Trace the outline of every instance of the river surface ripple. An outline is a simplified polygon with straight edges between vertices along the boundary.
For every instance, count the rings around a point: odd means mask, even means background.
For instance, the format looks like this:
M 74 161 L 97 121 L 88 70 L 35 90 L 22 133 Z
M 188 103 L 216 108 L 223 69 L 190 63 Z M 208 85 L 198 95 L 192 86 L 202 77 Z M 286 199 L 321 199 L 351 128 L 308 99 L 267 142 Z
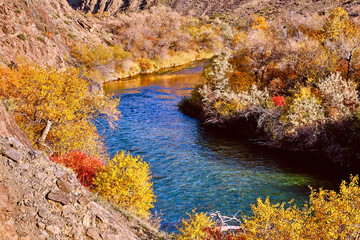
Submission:
M 108 83 L 105 87 L 105 92 L 113 92 L 116 97 L 121 97 L 120 106 L 122 117 L 118 122 L 119 128 L 114 130 L 107 127 L 105 122 L 104 134 L 109 152 L 113 156 L 117 151 L 124 150 L 129 151 L 134 155 L 139 155 L 150 164 L 152 173 L 155 193 L 157 197 L 154 211 L 161 213 L 163 229 L 173 231 L 182 218 L 187 217 L 186 213 L 195 208 L 199 211 L 209 212 L 220 211 L 226 215 L 233 215 L 239 210 L 246 214 L 251 214 L 250 204 L 255 203 L 257 198 L 265 199 L 268 195 L 272 203 L 287 202 L 294 198 L 296 204 L 304 204 L 308 199 L 310 191 L 308 186 L 333 188 L 341 183 L 330 174 L 319 173 L 320 167 L 313 167 L 313 162 L 317 161 L 310 156 L 303 160 L 310 164 L 292 164 L 298 162 L 296 154 L 280 153 L 273 153 L 252 145 L 247 141 L 205 130 L 198 120 L 189 117 L 179 112 L 176 105 L 184 95 L 188 95 L 195 85 L 200 82 L 200 73 L 206 63 L 196 63 L 185 68 L 176 69 L 158 74 L 136 77 L 131 79 Z

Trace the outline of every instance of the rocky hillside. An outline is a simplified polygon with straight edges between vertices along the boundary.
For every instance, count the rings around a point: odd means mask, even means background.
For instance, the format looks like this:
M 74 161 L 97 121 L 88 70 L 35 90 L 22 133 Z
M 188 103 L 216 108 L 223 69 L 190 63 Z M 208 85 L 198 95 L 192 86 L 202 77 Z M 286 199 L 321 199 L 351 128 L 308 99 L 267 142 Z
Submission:
M 314 0 L 293 1 L 277 0 L 186 0 L 59 0 L 14 0 L 10 1 L 0 0 L 0 64 L 6 65 L 21 58 L 25 58 L 36 63 L 59 67 L 74 65 L 69 52 L 73 46 L 80 44 L 115 44 L 122 45 L 113 26 L 119 26 L 119 21 L 116 16 L 125 11 L 138 11 L 154 5 L 164 4 L 183 14 L 201 15 L 218 13 L 231 12 L 230 19 L 237 21 L 241 18 L 253 14 L 264 15 L 271 19 L 287 14 L 291 11 L 306 15 L 316 12 L 320 13 L 340 4 L 338 0 L 326 0 L 322 1 Z M 351 16 L 357 17 L 360 9 L 360 1 L 343 1 L 342 5 L 349 11 Z
M 70 46 L 78 39 L 84 39 L 83 42 L 99 42 L 99 33 L 96 24 L 71 8 L 66 0 L 58 0 L 54 1 L 46 0 L 40 0 L 35 2 L 30 0 L 16 0 L 10 1 L 0 0 L 0 60 L 3 64 L 7 64 L 20 58 L 24 58 L 37 63 L 60 67 L 65 66 Z
M 95 1 L 89 0 L 68 0 L 69 4 L 75 9 L 82 10 L 86 12 L 99 13 L 106 11 L 112 14 L 119 13 L 123 11 L 138 11 L 156 5 L 162 4 L 170 7 L 176 11 L 188 15 L 193 15 L 197 16 L 227 13 L 231 12 L 237 15 L 235 17 L 244 17 L 254 14 L 266 16 L 271 19 L 292 12 L 305 15 L 317 12 L 321 13 L 336 6 L 341 5 L 347 9 L 354 18 L 358 16 L 360 1 L 318 0 L 303 0 L 299 1 L 295 0 L 214 0 L 110 0 L 99 0 Z
M 233 12 L 242 17 L 252 14 L 266 15 L 270 16 L 276 14 L 276 15 L 285 11 L 293 11 L 301 13 L 319 11 L 323 10 L 325 8 L 331 7 L 339 3 L 339 1 L 331 0 L 326 0 L 322 1 L 314 0 L 292 1 L 284 0 L 223 0 L 219 1 L 215 0 L 185 0 L 181 1 L 177 0 L 169 0 L 168 3 L 172 8 L 183 13 L 195 15 L 199 15 L 219 13 Z
M 67 169 L 50 161 L 37 151 L 28 147 L 28 140 L 24 138 L 23 134 L 13 122 L 12 118 L 7 114 L 2 105 L 0 105 L 0 201 L 0 240 L 6 240 L 21 239 L 25 240 L 46 239 L 92 239 L 96 240 L 105 239 L 113 240 L 140 239 L 161 239 L 156 233 L 151 231 L 134 218 L 127 216 L 101 201 L 95 202 L 88 191 L 78 182 L 74 173 Z
M 145 9 L 156 4 L 158 2 L 155 0 L 95 0 L 97 1 L 89 0 L 68 0 L 69 4 L 75 9 L 93 13 L 100 13 L 107 12 L 113 14 L 120 13 L 126 11 L 137 11 Z

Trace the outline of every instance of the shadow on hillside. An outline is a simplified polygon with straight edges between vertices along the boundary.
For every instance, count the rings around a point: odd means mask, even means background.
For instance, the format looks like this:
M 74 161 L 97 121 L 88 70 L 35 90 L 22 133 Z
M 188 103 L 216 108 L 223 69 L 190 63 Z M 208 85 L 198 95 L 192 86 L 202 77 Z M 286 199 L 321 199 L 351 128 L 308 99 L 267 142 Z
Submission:
M 130 10 L 130 11 L 135 10 L 142 10 L 150 6 L 150 0 L 137 0 L 133 1 L 129 0 L 121 0 L 122 3 L 120 7 L 116 12 L 120 12 Z M 84 0 L 67 0 L 67 1 L 72 8 L 76 10 L 78 9 L 82 9 L 83 11 L 88 12 L 92 11 L 92 13 L 96 13 L 98 11 L 105 0 L 96 0 L 95 6 L 91 7 L 89 4 L 84 6 L 83 7 L 83 3 L 86 1 Z M 112 1 L 107 1 L 103 7 L 104 11 L 108 11 L 111 7 Z
M 69 4 L 73 9 L 77 9 L 80 8 L 83 1 L 81 0 L 67 0 L 67 1 Z

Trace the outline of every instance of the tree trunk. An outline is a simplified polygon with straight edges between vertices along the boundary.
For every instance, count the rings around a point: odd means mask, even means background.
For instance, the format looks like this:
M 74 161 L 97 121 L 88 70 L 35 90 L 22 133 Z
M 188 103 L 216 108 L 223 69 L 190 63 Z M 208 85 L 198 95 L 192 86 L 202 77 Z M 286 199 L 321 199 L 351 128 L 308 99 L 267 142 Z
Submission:
M 49 132 L 52 125 L 52 121 L 48 120 L 47 121 L 46 125 L 42 131 L 41 135 L 38 140 L 38 143 L 42 144 L 44 143 L 47 136 Z

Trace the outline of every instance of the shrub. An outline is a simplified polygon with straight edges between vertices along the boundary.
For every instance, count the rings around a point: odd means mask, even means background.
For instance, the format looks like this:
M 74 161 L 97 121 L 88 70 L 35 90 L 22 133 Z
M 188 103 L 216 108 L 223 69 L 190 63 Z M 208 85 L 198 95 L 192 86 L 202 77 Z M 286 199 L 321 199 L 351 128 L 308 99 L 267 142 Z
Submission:
M 356 239 L 358 232 L 359 234 L 360 215 L 358 210 L 360 206 L 360 188 L 358 184 L 358 177 L 350 177 L 351 181 L 348 185 L 344 180 L 341 185 L 339 193 L 321 189 L 317 191 L 313 190 L 311 192 L 309 205 L 305 205 L 302 211 L 294 205 L 285 208 L 284 204 L 280 204 L 271 205 L 268 199 L 264 202 L 259 199 L 257 205 L 252 206 L 253 216 L 244 220 L 244 227 L 247 233 L 246 235 L 248 239 Z
M 150 71 L 154 69 L 154 67 L 150 60 L 149 60 L 145 58 L 140 58 L 138 61 L 142 72 L 146 72 Z
M 215 224 L 210 218 L 210 217 L 203 213 L 195 213 L 194 209 L 192 215 L 187 213 L 189 217 L 189 219 L 182 219 L 182 226 L 179 230 L 180 233 L 177 237 L 178 240 L 204 239 L 210 237 L 210 236 L 206 230 L 214 226 Z
M 108 163 L 97 176 L 94 181 L 95 187 L 95 191 L 105 198 L 112 202 L 130 210 L 142 217 L 149 217 L 149 209 L 152 208 L 155 201 L 151 179 L 149 165 L 140 158 L 140 156 L 133 156 L 122 151 L 116 154 Z
M 359 105 L 358 93 L 356 89 L 357 88 L 356 84 L 352 81 L 343 79 L 339 72 L 335 74 L 332 74 L 326 78 L 321 80 L 318 85 L 321 95 L 324 100 L 324 105 L 329 109 L 330 115 L 333 119 L 338 119 L 345 118 L 352 115 L 358 107 Z
M 26 36 L 23 34 L 18 34 L 17 37 L 22 40 L 25 41 L 26 40 Z
M 308 88 L 302 87 L 299 94 L 297 94 L 295 98 L 290 105 L 286 117 L 286 121 L 291 124 L 291 126 L 295 127 L 299 127 L 309 125 L 315 126 L 324 121 L 325 119 L 325 112 L 321 104 L 321 100 L 315 96 L 311 94 L 311 90 Z
M 225 232 L 220 232 L 219 226 L 212 222 L 209 217 L 202 213 L 189 216 L 189 220 L 183 220 L 183 226 L 180 230 L 181 235 L 177 238 L 183 240 L 198 239 L 219 240 L 217 239 L 232 240 L 238 240 L 251 239 L 255 240 L 272 239 L 286 240 L 287 239 L 357 239 L 360 231 L 360 214 L 358 210 L 360 207 L 360 188 L 358 184 L 358 176 L 354 177 L 350 177 L 350 183 L 343 181 L 338 192 L 320 189 L 317 191 L 311 188 L 310 201 L 301 208 L 295 205 L 291 201 L 287 204 L 271 204 L 269 198 L 264 201 L 258 199 L 256 204 L 252 206 L 252 216 L 242 216 L 242 222 L 239 230 L 232 230 Z
M 221 231 L 220 228 L 216 227 L 212 227 L 214 228 L 207 228 L 206 231 L 207 237 L 204 239 L 209 240 L 246 240 L 245 236 L 238 230 L 239 231 Z
M 100 159 L 94 156 L 90 156 L 83 152 L 79 151 L 73 151 L 66 154 L 58 156 L 54 155 L 50 156 L 51 160 L 57 163 L 62 164 L 69 168 L 73 169 L 76 173 L 79 180 L 81 184 L 91 189 L 94 189 L 93 180 L 97 174 L 105 165 Z
M 285 98 L 283 96 L 275 95 L 271 98 L 273 102 L 276 107 L 279 106 L 285 106 Z
M 45 44 L 45 40 L 42 36 L 38 36 L 40 37 L 37 37 L 37 41 L 38 40 Z

